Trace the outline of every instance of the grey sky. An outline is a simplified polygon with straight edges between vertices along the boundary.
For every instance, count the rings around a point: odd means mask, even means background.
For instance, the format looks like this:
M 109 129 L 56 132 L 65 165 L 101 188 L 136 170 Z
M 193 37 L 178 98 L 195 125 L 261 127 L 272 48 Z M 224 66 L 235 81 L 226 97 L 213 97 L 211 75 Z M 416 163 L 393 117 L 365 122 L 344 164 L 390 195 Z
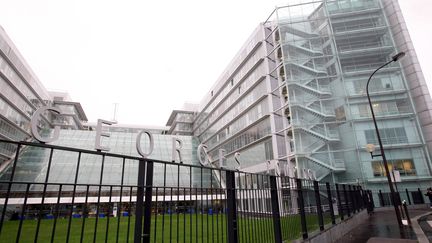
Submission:
M 199 102 L 203 96 L 210 88 L 256 26 L 267 18 L 275 6 L 281 6 L 288 1 L 217 0 L 212 2 L 193 0 L 178 1 L 106 0 L 0 0 L 1 11 L 0 22 L 27 61 L 44 85 L 50 89 L 68 91 L 74 100 L 81 102 L 90 121 L 113 118 L 114 103 L 120 103 L 116 119 L 121 123 L 155 125 L 165 125 L 171 110 L 180 108 L 185 101 Z M 432 88 L 432 60 L 426 57 L 432 56 L 432 49 L 429 43 L 432 38 L 432 29 L 431 0 L 399 0 L 402 9 L 428 85 Z

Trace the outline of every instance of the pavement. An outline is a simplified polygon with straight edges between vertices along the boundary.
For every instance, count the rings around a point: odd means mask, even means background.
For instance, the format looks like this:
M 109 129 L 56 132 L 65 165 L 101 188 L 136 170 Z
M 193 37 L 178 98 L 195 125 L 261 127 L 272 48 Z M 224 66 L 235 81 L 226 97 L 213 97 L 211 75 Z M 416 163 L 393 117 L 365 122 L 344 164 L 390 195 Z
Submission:
M 427 214 L 419 216 L 417 220 L 418 223 L 421 228 L 424 235 L 424 237 L 428 240 L 425 242 L 432 242 L 432 208 L 431 211 Z
M 405 243 L 411 243 L 418 242 L 423 243 L 432 242 L 432 210 L 427 204 L 423 205 L 408 206 L 408 210 L 412 225 L 411 227 L 405 226 L 401 229 L 399 229 L 393 207 L 381 208 L 375 208 L 374 213 L 370 215 L 369 220 L 367 220 L 345 235 L 338 241 L 335 243 L 384 243 L 388 242 Z

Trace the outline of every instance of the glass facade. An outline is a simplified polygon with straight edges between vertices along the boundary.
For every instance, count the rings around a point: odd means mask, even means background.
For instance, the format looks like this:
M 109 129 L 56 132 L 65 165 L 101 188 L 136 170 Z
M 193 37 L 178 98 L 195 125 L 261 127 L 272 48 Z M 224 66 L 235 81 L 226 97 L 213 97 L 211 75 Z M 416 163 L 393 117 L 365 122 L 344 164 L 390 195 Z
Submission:
M 297 175 L 302 176 L 302 171 L 312 170 L 317 180 L 331 180 L 337 182 L 360 182 L 372 188 L 381 186 L 378 182 L 386 179 L 380 171 L 379 162 L 372 160 L 364 148 L 367 143 L 378 145 L 366 93 L 366 83 L 372 72 L 385 63 L 394 55 L 400 51 L 411 51 L 400 48 L 395 41 L 393 29 L 400 23 L 391 23 L 387 17 L 390 13 L 385 0 L 326 0 L 324 1 L 299 1 L 295 5 L 278 8 L 266 24 L 273 31 L 265 40 L 274 42 L 273 59 L 277 64 L 271 75 L 278 78 L 279 92 L 282 105 L 279 114 L 284 117 L 285 142 L 289 144 L 288 165 Z M 431 180 L 430 161 L 429 153 L 422 132 L 406 76 L 407 69 L 402 66 L 400 62 L 395 62 L 379 71 L 372 80 L 369 87 L 371 98 L 387 157 L 391 159 L 393 168 L 401 171 L 402 180 L 411 180 L 415 176 L 419 184 Z
M 78 129 L 82 128 L 81 122 L 87 120 L 83 111 L 77 111 L 75 107 L 81 108 L 78 102 L 64 102 L 54 101 L 51 95 L 39 81 L 2 28 L 0 28 L 0 138 L 18 141 L 30 139 L 30 120 L 36 109 L 46 105 L 51 106 L 56 106 L 61 103 L 58 107 L 67 115 L 61 116 L 56 116 L 48 112 L 42 114 L 43 118 L 38 123 L 40 129 L 49 128 L 55 125 L 59 125 L 63 128 L 74 129 Z M 11 146 L 4 144 L 0 144 L 0 165 L 11 158 L 14 154 L 14 150 Z
M 277 161 L 278 167 L 270 170 L 281 175 L 310 177 L 303 172 L 310 171 L 317 180 L 341 183 L 360 183 L 367 188 L 380 188 L 385 180 L 381 161 L 370 156 L 364 149 L 366 144 L 378 144 L 366 94 L 366 82 L 375 69 L 390 60 L 391 56 L 401 51 L 408 52 L 403 63 L 396 62 L 383 68 L 375 75 L 369 86 L 373 107 L 391 168 L 400 171 L 404 187 L 412 186 L 413 181 L 423 185 L 432 181 L 431 160 L 432 143 L 428 137 L 432 132 L 428 120 L 431 108 L 428 104 L 429 97 L 425 87 L 412 72 L 416 59 L 403 44 L 410 40 L 394 31 L 402 26 L 387 16 L 397 13 L 389 7 L 388 0 L 326 0 L 316 1 L 300 0 L 290 5 L 277 8 L 267 20 L 256 28 L 197 108 L 172 111 L 165 128 L 155 129 L 155 150 L 152 158 L 170 161 L 173 135 L 183 140 L 183 159 L 185 163 L 198 164 L 196 149 L 199 143 L 207 145 L 211 163 L 220 167 L 220 149 L 225 154 L 228 168 L 237 168 L 236 155 L 240 162 L 240 170 L 251 172 L 263 172 L 269 160 Z M 36 87 L 37 82 L 17 70 L 2 50 L 0 57 L 0 85 L 2 92 L 0 99 L 0 135 L 7 138 L 20 140 L 29 136 L 29 120 L 35 109 L 48 100 L 41 89 Z M 139 156 L 135 150 L 135 138 L 140 128 L 112 126 L 106 129 L 113 133 L 104 145 L 113 148 L 110 152 L 128 155 Z M 26 150 L 21 169 L 22 176 L 36 181 L 43 176 L 48 151 Z M 45 116 L 54 124 L 64 124 L 63 128 L 81 129 L 79 115 L 83 113 L 80 107 L 68 102 L 51 101 L 68 116 Z M 95 131 L 61 131 L 60 139 L 55 144 L 93 150 Z M 53 167 L 52 180 L 73 178 L 77 154 L 54 155 L 61 162 Z M 92 183 L 95 178 L 91 176 L 100 169 L 100 158 L 90 156 L 82 161 L 86 170 L 80 172 L 79 180 L 83 183 Z M 118 173 L 118 160 L 107 161 L 106 180 Z M 136 161 L 129 161 L 127 174 L 132 184 L 136 181 Z M 0 154 L 13 152 L 14 148 L 0 145 Z M 155 173 L 155 183 L 161 183 L 158 179 L 162 168 L 156 168 Z M 193 176 L 193 184 L 206 183 Z M 426 95 L 425 101 L 421 100 L 419 93 Z M 194 170 L 181 172 L 187 174 Z
M 46 175 L 50 153 L 50 149 L 31 147 L 24 147 L 17 164 L 17 169 L 13 181 L 40 182 L 44 182 Z M 181 154 L 182 160 L 186 164 L 198 165 L 197 152 L 197 142 L 190 136 L 177 136 L 157 134 L 153 134 L 154 142 L 154 149 L 149 159 L 168 161 L 172 161 L 172 151 L 173 137 L 182 140 Z M 73 183 L 77 167 L 79 153 L 59 150 L 54 150 L 48 182 L 57 183 Z M 110 138 L 102 138 L 102 146 L 106 146 L 110 148 L 110 153 L 132 156 L 139 158 L 141 157 L 136 150 L 136 139 L 138 132 L 110 132 Z M 72 130 L 61 130 L 59 139 L 51 144 L 94 151 L 96 131 Z M 77 184 L 99 184 L 102 161 L 102 155 L 81 154 Z M 165 183 L 166 186 L 177 186 L 177 168 L 178 158 L 176 158 L 176 163 L 166 165 L 166 171 L 161 164 L 155 164 L 154 175 L 154 186 L 161 186 Z M 104 184 L 120 184 L 121 174 L 123 159 L 106 156 L 102 176 Z M 138 174 L 138 160 L 125 159 L 124 185 L 136 185 Z M 190 172 L 192 176 L 193 183 L 201 183 L 199 178 L 195 178 L 195 169 L 190 170 L 188 167 L 182 167 L 180 172 L 183 176 L 180 177 L 180 186 L 189 186 L 190 182 Z M 149 146 L 147 137 L 143 135 L 141 145 L 143 150 L 148 152 Z M 1 174 L 0 180 L 8 180 L 12 169 L 10 168 Z M 204 186 L 208 185 L 210 179 L 209 176 L 203 176 L 206 180 L 202 182 Z M 34 186 L 33 190 L 39 190 L 38 186 Z M 163 181 L 165 171 L 167 180 Z M 22 189 L 17 186 L 16 190 Z

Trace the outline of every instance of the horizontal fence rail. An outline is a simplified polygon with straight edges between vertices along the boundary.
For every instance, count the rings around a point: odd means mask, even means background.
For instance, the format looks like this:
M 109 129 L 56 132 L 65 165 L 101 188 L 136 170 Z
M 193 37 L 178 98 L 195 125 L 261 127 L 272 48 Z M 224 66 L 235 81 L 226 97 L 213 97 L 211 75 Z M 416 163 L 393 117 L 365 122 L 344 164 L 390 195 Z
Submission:
M 356 185 L 340 185 L 275 175 L 268 173 L 257 174 L 218 168 L 156 160 L 37 143 L 0 140 L 16 147 L 15 155 L 0 173 L 0 242 L 197 242 L 280 242 L 309 237 L 312 232 L 319 232 L 371 206 L 372 193 Z

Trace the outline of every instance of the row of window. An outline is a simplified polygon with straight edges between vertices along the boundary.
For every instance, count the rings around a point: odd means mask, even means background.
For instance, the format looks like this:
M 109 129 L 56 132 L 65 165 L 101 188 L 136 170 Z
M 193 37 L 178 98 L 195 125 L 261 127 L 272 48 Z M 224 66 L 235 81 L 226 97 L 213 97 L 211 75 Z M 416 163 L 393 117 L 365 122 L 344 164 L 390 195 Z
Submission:
M 0 153 L 7 156 L 12 156 L 16 150 L 17 148 L 18 147 L 14 144 L 8 143 L 0 143 Z
M 254 88 L 251 92 L 246 95 L 233 107 L 229 110 L 223 115 L 219 117 L 215 123 L 209 127 L 204 127 L 203 124 L 199 128 L 204 128 L 205 132 L 200 135 L 199 136 L 200 141 L 204 141 L 214 134 L 220 129 L 226 125 L 231 122 L 241 113 L 247 109 L 247 108 L 261 97 L 267 93 L 266 88 L 265 81 L 263 81 Z
M 271 132 L 270 124 L 269 119 L 265 119 L 253 127 L 250 128 L 225 144 L 221 146 L 221 149 L 223 149 L 228 153 L 238 150 L 243 147 L 253 142 L 270 134 Z M 215 160 L 217 160 L 219 151 L 218 150 L 214 150 L 214 151 L 209 152 L 209 156 Z
M 400 175 L 403 176 L 414 176 L 417 174 L 415 168 L 414 164 L 412 159 L 403 159 L 399 160 L 391 160 L 387 161 L 388 169 L 390 172 L 393 170 L 399 171 Z M 386 176 L 385 168 L 382 161 L 372 161 L 372 165 L 373 175 L 376 177 Z
M 11 125 L 0 117 L 0 133 L 7 137 L 12 139 L 16 141 L 21 141 L 26 139 L 29 135 L 23 132 L 15 127 Z
M 396 72 L 391 72 L 393 73 L 388 73 L 374 76 L 373 80 L 369 83 L 369 89 L 370 93 L 377 92 L 396 90 L 403 90 L 404 86 L 402 80 L 401 74 Z M 354 79 L 347 79 L 346 82 L 347 86 L 347 90 L 350 95 L 366 94 L 366 84 L 369 77 L 361 76 Z
M 206 143 L 210 149 L 218 144 L 223 142 L 230 137 L 251 124 L 265 115 L 269 112 L 267 101 L 265 98 L 264 100 L 244 114 L 227 127 L 216 134 L 214 133 L 211 134 L 212 136 L 210 140 Z
M 18 94 L 11 86 L 8 82 L 6 82 L 0 75 L 0 90 L 2 90 L 2 95 L 6 97 L 9 101 L 17 106 L 21 111 L 30 116 L 32 115 L 35 110 L 30 104 L 19 95 Z
M 395 101 L 377 102 L 373 104 L 373 105 L 374 112 L 376 116 L 397 115 L 400 114 L 406 114 L 411 112 L 411 108 L 409 105 L 408 100 L 399 100 Z M 354 117 L 364 118 L 371 117 L 371 113 L 370 109 L 369 104 L 361 104 L 359 105 L 358 106 L 359 112 L 358 114 L 354 114 L 353 113 Z
M 27 131 L 29 131 L 30 125 L 30 120 L 28 117 L 24 116 L 14 108 L 11 106 L 4 100 L 0 97 L 0 114 L 1 114 L 9 120 L 17 125 L 23 129 Z
M 35 94 L 28 86 L 10 66 L 8 62 L 4 59 L 2 55 L 0 55 L 0 73 L 1 71 L 5 77 L 19 90 L 20 90 L 25 97 L 32 102 L 34 106 L 39 107 L 43 105 L 43 101 L 38 98 Z
M 336 1 L 331 1 L 327 2 L 327 8 L 330 13 L 347 12 L 347 10 L 361 10 L 365 9 L 376 8 L 380 6 L 376 0 L 338 0 Z
M 396 127 L 394 128 L 385 128 L 379 129 L 381 140 L 383 144 L 403 144 L 408 143 L 408 138 L 404 127 Z M 378 142 L 375 129 L 369 129 L 371 130 L 366 130 L 364 131 L 367 143 L 368 144 L 378 144 Z
M 177 113 L 175 117 L 175 121 L 180 122 L 193 122 L 194 116 L 194 114 L 186 113 Z
M 194 124 L 200 125 L 204 120 L 208 118 L 208 114 L 217 106 L 218 106 L 220 101 L 225 98 L 234 85 L 234 84 L 239 82 L 262 57 L 263 55 L 263 48 L 258 48 L 255 52 L 242 67 L 238 72 L 233 78 L 229 84 L 228 82 L 223 89 L 206 109 L 202 111 L 197 120 Z M 218 112 L 221 112 L 232 104 L 240 94 L 244 93 L 253 83 L 257 81 L 258 77 L 263 75 L 265 73 L 263 65 L 261 65 L 255 69 L 253 73 L 248 76 L 238 87 L 238 92 L 233 92 L 229 97 L 230 101 L 224 101 L 224 102 Z M 206 123 L 209 124 L 209 122 Z

